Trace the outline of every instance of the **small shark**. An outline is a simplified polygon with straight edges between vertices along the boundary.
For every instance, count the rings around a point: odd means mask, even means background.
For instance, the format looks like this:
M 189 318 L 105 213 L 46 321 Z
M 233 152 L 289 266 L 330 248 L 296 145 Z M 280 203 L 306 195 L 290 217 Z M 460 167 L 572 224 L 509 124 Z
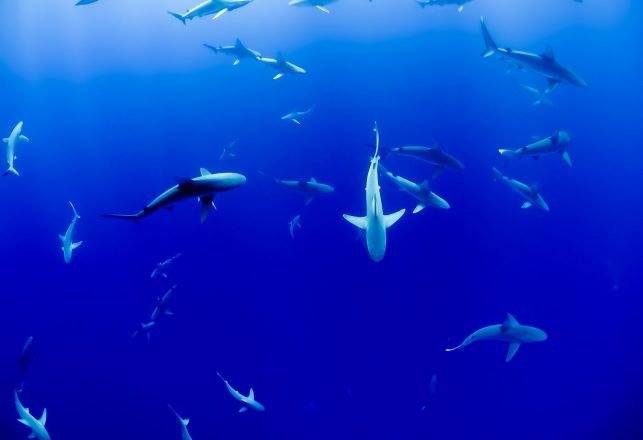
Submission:
M 12 174 L 16 176 L 20 176 L 18 172 L 14 167 L 14 162 L 16 159 L 15 150 L 16 152 L 16 146 L 20 143 L 27 143 L 30 141 L 26 136 L 22 135 L 23 122 L 21 120 L 14 128 L 8 138 L 4 138 L 3 141 L 7 145 L 6 154 L 6 160 L 8 165 L 8 169 L 4 173 L 4 175 Z
M 237 9 L 249 4 L 254 0 L 207 0 L 202 3 L 189 10 L 183 14 L 168 11 L 168 13 L 179 20 L 185 25 L 187 20 L 191 20 L 195 18 L 208 16 L 214 14 L 213 20 L 217 19 L 227 12 Z
M 181 432 L 182 440 L 192 440 L 192 439 L 188 430 L 188 426 L 190 422 L 190 418 L 184 419 L 182 418 L 174 408 L 170 405 L 168 405 L 169 409 L 174 413 L 180 423 L 181 427 Z
M 157 304 L 152 313 L 150 320 L 154 322 L 158 321 L 160 317 L 164 315 L 169 316 L 173 315 L 173 312 L 169 311 L 168 304 L 172 297 L 177 285 L 173 285 L 163 296 L 157 299 Z
M 258 62 L 259 61 L 273 68 L 279 72 L 273 77 L 273 81 L 279 79 L 288 74 L 306 74 L 306 70 L 292 63 L 293 62 L 286 61 L 282 54 L 278 54 L 275 59 L 271 58 L 263 57 L 258 58 Z
M 261 412 L 265 411 L 265 407 L 261 404 L 255 400 L 253 387 L 251 388 L 247 397 L 242 395 L 229 384 L 227 380 L 225 380 L 221 374 L 217 372 L 218 377 L 223 381 L 231 395 L 237 400 L 241 402 L 243 405 L 238 412 L 242 413 L 246 412 L 248 409 L 252 409 L 256 411 Z
M 583 79 L 557 61 L 552 48 L 548 46 L 543 54 L 537 54 L 505 48 L 499 48 L 494 41 L 489 32 L 483 17 L 481 17 L 481 26 L 486 48 L 481 56 L 485 58 L 497 55 L 505 59 L 521 68 L 526 68 L 542 75 L 547 79 L 548 87 L 545 93 L 549 93 L 555 89 L 557 85 L 563 82 L 574 85 L 584 87 L 588 85 Z
M 501 324 L 492 325 L 479 329 L 467 337 L 461 344 L 456 347 L 446 349 L 447 352 L 459 350 L 477 341 L 491 340 L 498 341 L 509 342 L 509 349 L 506 358 L 506 362 L 511 361 L 522 344 L 527 343 L 541 342 L 547 340 L 547 334 L 542 330 L 534 327 L 521 325 L 509 312 L 505 321 Z
M 71 262 L 73 250 L 77 249 L 81 245 L 83 244 L 83 241 L 75 242 L 72 241 L 75 228 L 77 222 L 81 217 L 78 215 L 72 202 L 70 201 L 69 203 L 73 211 L 74 216 L 66 231 L 65 235 L 59 235 L 59 237 L 62 242 L 62 249 L 64 257 L 64 261 L 68 264 Z
M 103 217 L 131 220 L 137 221 L 150 215 L 164 208 L 170 209 L 176 202 L 190 198 L 198 198 L 202 206 L 201 215 L 201 222 L 204 222 L 210 210 L 214 207 L 213 203 L 215 194 L 228 191 L 241 186 L 246 182 L 246 177 L 237 173 L 221 173 L 213 174 L 204 168 L 201 168 L 201 176 L 193 178 L 181 178 L 177 179 L 179 183 L 164 192 L 158 196 L 140 211 L 134 214 L 125 215 L 121 214 L 103 214 Z
M 177 258 L 181 257 L 182 254 L 180 252 L 168 259 L 157 264 L 156 268 L 155 268 L 151 274 L 151 278 L 154 279 L 160 276 L 164 278 L 169 278 L 165 271 Z
M 552 101 L 549 96 L 549 95 L 546 91 L 544 92 L 534 87 L 516 82 L 517 87 L 525 91 L 534 97 L 535 99 L 532 104 L 535 106 L 539 106 L 544 105 L 550 107 L 554 106 Z
M 222 160 L 226 158 L 232 158 L 236 157 L 236 154 L 233 150 L 237 143 L 236 139 L 226 146 L 224 146 L 223 150 L 218 160 Z
M 424 8 L 427 6 L 435 6 L 454 5 L 458 6 L 458 12 L 462 12 L 465 4 L 470 2 L 473 0 L 416 0 L 417 4 Z
M 526 200 L 521 207 L 525 209 L 529 208 L 535 205 L 548 212 L 549 211 L 549 207 L 535 185 L 530 186 L 516 180 L 507 177 L 494 167 L 492 168 L 497 180 L 499 179 L 503 181 L 512 189 L 519 194 Z
M 309 108 L 308 110 L 304 111 L 294 111 L 285 115 L 280 118 L 283 120 L 288 120 L 298 125 L 302 125 L 300 119 L 305 116 L 309 115 L 313 110 L 313 108 Z
M 435 168 L 435 175 L 441 173 L 444 168 L 449 168 L 459 170 L 464 169 L 464 165 L 457 159 L 451 155 L 436 147 L 414 146 L 403 146 L 401 147 L 387 149 L 383 149 L 382 159 L 384 159 L 390 155 L 394 155 L 412 158 L 432 164 Z
M 314 7 L 320 11 L 329 14 L 330 12 L 325 6 L 328 4 L 336 2 L 338 0 L 290 0 L 289 5 L 292 6 L 305 6 Z
M 380 192 L 378 173 L 379 155 L 379 131 L 376 123 L 374 129 L 376 137 L 376 142 L 375 153 L 370 162 L 366 183 L 366 217 L 357 217 L 345 214 L 344 213 L 343 218 L 358 228 L 366 232 L 366 240 L 368 252 L 371 259 L 376 262 L 380 262 L 385 256 L 387 239 L 386 234 L 386 230 L 395 224 L 404 214 L 407 210 L 403 209 L 388 215 L 384 214 Z
M 426 180 L 419 184 L 413 182 L 395 174 L 389 171 L 380 163 L 379 167 L 385 175 L 397 185 L 398 185 L 401 190 L 406 192 L 413 196 L 419 202 L 413 211 L 413 214 L 420 212 L 429 206 L 441 209 L 449 209 L 450 207 L 449 203 L 431 191 L 428 181 Z
M 32 430 L 32 431 L 28 438 L 40 440 L 50 440 L 50 436 L 45 427 L 47 416 L 47 410 L 44 408 L 41 418 L 37 419 L 29 413 L 29 409 L 24 407 L 20 401 L 17 390 L 14 393 L 15 405 L 19 415 L 18 421 Z
M 269 179 L 275 184 L 294 190 L 306 193 L 307 194 L 306 205 L 310 204 L 316 196 L 326 194 L 333 193 L 335 189 L 331 185 L 320 183 L 313 178 L 309 180 L 283 180 L 272 177 L 262 172 L 258 173 Z
M 145 323 L 141 323 L 139 327 L 132 335 L 130 339 L 130 343 L 140 335 L 145 335 L 148 341 L 150 341 L 151 332 L 152 328 L 156 325 L 156 321 L 152 321 Z
M 239 64 L 242 59 L 247 59 L 247 58 L 256 60 L 261 57 L 260 53 L 254 50 L 248 48 L 242 43 L 240 39 L 236 39 L 235 45 L 221 46 L 213 46 L 208 44 L 204 44 L 205 47 L 211 50 L 216 54 L 223 54 L 228 55 L 234 57 L 233 65 L 236 66 Z
M 302 225 L 301 224 L 301 215 L 296 215 L 289 223 L 289 228 L 290 234 L 293 239 L 295 238 L 295 230 L 297 229 L 301 229 Z
M 22 382 L 17 392 L 21 393 L 24 387 L 25 382 L 33 356 L 33 343 L 34 339 L 31 335 L 27 340 L 24 345 L 21 353 L 18 359 L 19 371 Z
M 565 131 L 556 131 L 553 135 L 537 141 L 533 143 L 515 150 L 505 149 L 499 149 L 499 153 L 508 160 L 521 157 L 530 156 L 537 160 L 541 155 L 555 153 L 560 154 L 564 161 L 570 166 L 572 166 L 571 159 L 567 149 L 572 137 Z

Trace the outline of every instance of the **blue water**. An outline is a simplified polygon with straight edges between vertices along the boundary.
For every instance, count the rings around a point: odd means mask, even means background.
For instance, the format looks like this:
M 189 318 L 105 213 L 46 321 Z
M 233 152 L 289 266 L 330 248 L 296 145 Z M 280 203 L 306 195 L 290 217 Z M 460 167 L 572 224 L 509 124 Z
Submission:
M 103 0 L 81 8 L 66 2 L 21 1 L 0 3 L 0 132 L 6 137 L 20 119 L 31 142 L 18 147 L 16 167 L 22 174 L 0 180 L 0 228 L 3 232 L 0 276 L 0 440 L 25 439 L 30 430 L 17 423 L 12 391 L 20 382 L 17 360 L 26 339 L 34 335 L 33 358 L 21 398 L 37 417 L 46 406 L 51 439 L 179 439 L 179 426 L 167 403 L 189 418 L 193 439 L 459 439 L 482 438 L 563 439 L 643 439 L 643 347 L 641 340 L 643 229 L 642 31 L 643 5 L 633 0 L 474 0 L 461 14 L 451 7 L 418 8 L 411 0 L 339 1 L 329 16 L 313 9 L 287 7 L 287 1 L 261 0 L 212 22 L 208 17 L 183 25 L 165 13 L 194 6 L 188 0 L 141 1 Z M 374 120 L 379 122 L 383 146 L 438 145 L 464 162 L 464 171 L 445 170 L 432 184 L 433 190 L 450 202 L 451 210 L 429 209 L 412 216 L 413 200 L 381 176 L 384 212 L 407 208 L 407 214 L 389 232 L 384 262 L 372 263 L 355 229 L 341 218 L 342 213 L 362 215 Z M 561 85 L 552 95 L 554 108 L 532 107 L 530 96 L 515 88 L 512 78 L 542 89 L 543 79 L 527 72 L 511 73 L 500 60 L 482 59 L 481 14 L 500 45 L 538 52 L 551 43 L 559 60 L 587 79 L 588 88 Z M 101 213 L 137 211 L 181 176 L 195 177 L 200 167 L 245 174 L 247 185 L 216 198 L 218 210 L 200 225 L 197 201 L 187 201 L 135 224 L 101 218 Z M 520 210 L 521 198 L 493 178 L 491 166 L 505 166 L 496 149 L 520 146 L 560 129 L 571 132 L 573 169 L 556 156 L 514 161 L 502 171 L 527 183 L 537 182 L 552 211 Z M 506 343 L 481 342 L 454 353 L 443 352 L 479 327 L 503 321 L 507 312 L 548 332 L 547 342 L 523 346 L 512 361 L 505 364 Z M 233 68 L 231 58 L 204 50 L 201 43 L 230 44 L 236 37 L 270 57 L 281 51 L 309 74 L 272 81 L 273 71 L 248 60 Z M 320 180 L 334 185 L 336 192 L 305 207 L 303 195 L 272 185 L 258 171 L 285 178 Z M 159 297 L 173 284 L 179 284 L 170 306 L 175 315 L 161 320 L 148 341 L 129 337 L 149 316 Z M 238 414 L 239 406 L 216 375 L 217 370 L 244 394 L 251 386 L 267 412 Z M 66 266 L 58 239 L 71 221 L 70 199 L 80 212 L 75 239 L 85 241 Z M 430 165 L 389 156 L 386 167 L 418 182 L 434 173 Z M 166 280 L 149 279 L 155 264 L 181 251 Z M 287 112 L 316 107 L 300 127 L 279 118 Z M 222 148 L 237 138 L 237 157 L 218 161 Z M 292 240 L 287 221 L 301 213 L 302 228 Z

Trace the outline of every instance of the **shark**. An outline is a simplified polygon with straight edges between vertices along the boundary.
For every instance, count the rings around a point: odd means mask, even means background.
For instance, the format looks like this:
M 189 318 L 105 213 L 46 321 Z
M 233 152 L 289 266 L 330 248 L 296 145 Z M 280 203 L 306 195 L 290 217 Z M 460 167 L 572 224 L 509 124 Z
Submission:
M 98 2 L 100 0 L 79 0 L 75 5 L 75 6 L 79 6 L 86 5 Z
M 301 125 L 301 118 L 310 114 L 313 110 L 313 108 L 309 108 L 308 110 L 302 111 L 296 111 L 296 110 L 285 115 L 281 117 L 282 120 L 286 120 L 291 121 L 297 125 Z
M 250 390 L 248 396 L 244 396 L 232 387 L 226 379 L 217 371 L 217 376 L 221 379 L 232 396 L 237 400 L 243 404 L 239 411 L 241 413 L 245 413 L 248 409 L 252 409 L 259 412 L 264 412 L 265 408 L 262 404 L 255 400 L 253 387 Z
M 188 427 L 190 420 L 189 418 L 185 419 L 182 418 L 174 408 L 170 405 L 168 405 L 169 408 L 174 414 L 177 418 L 181 426 L 181 432 L 182 440 L 192 440 L 192 439 L 189 432 Z
M 150 341 L 151 337 L 151 331 L 157 323 L 154 321 L 150 321 L 146 323 L 141 323 L 139 327 L 132 335 L 130 339 L 130 343 L 140 335 L 145 335 L 148 341 Z
M 559 154 L 567 164 L 571 167 L 572 163 L 568 150 L 571 137 L 569 133 L 560 129 L 552 135 L 536 141 L 530 144 L 514 150 L 508 149 L 499 149 L 499 153 L 508 160 L 518 158 L 530 156 L 537 160 L 541 155 L 554 153 Z
M 14 128 L 9 136 L 9 137 L 3 139 L 3 142 L 7 145 L 6 150 L 6 159 L 8 167 L 4 174 L 5 176 L 11 174 L 18 176 L 20 175 L 14 166 L 14 162 L 16 159 L 16 154 L 15 154 L 17 145 L 21 143 L 27 143 L 30 141 L 26 136 L 22 135 L 23 123 L 21 120 Z
M 302 225 L 301 224 L 301 215 L 296 215 L 289 223 L 289 228 L 290 234 L 293 239 L 295 238 L 295 230 L 300 229 L 301 229 Z
M 80 217 L 77 212 L 71 200 L 69 203 L 72 209 L 74 216 L 66 231 L 64 235 L 59 235 L 62 245 L 61 250 L 62 248 L 65 263 L 69 264 L 71 262 L 72 256 L 73 251 L 83 244 L 83 241 L 73 242 L 73 236 L 76 224 Z
M 556 58 L 552 47 L 548 46 L 542 54 L 538 54 L 506 48 L 501 48 L 497 46 L 488 29 L 483 17 L 481 17 L 481 26 L 485 44 L 485 49 L 481 56 L 487 58 L 496 55 L 506 60 L 522 69 L 528 69 L 542 75 L 546 78 L 548 85 L 545 93 L 549 93 L 555 89 L 560 83 L 565 83 L 577 86 L 586 87 L 587 85 L 586 81 L 559 62 Z
M 289 5 L 292 6 L 303 6 L 314 7 L 320 11 L 329 14 L 330 10 L 326 8 L 326 5 L 336 2 L 338 0 L 290 0 Z
M 157 304 L 152 313 L 150 320 L 154 322 L 158 321 L 161 316 L 171 316 L 174 314 L 168 309 L 168 304 L 172 297 L 178 285 L 173 285 L 163 296 L 157 299 Z
M 526 209 L 536 205 L 545 211 L 549 211 L 549 207 L 540 193 L 536 185 L 530 186 L 514 179 L 505 176 L 498 170 L 494 167 L 492 169 L 496 177 L 496 180 L 503 180 L 509 187 L 522 196 L 525 201 L 521 207 Z
M 175 255 L 163 261 L 158 263 L 153 271 L 150 276 L 153 279 L 157 278 L 160 276 L 164 278 L 168 278 L 168 274 L 164 271 L 177 259 L 183 254 L 179 252 Z
M 532 103 L 532 105 L 537 106 L 543 106 L 554 107 L 553 103 L 549 95 L 546 91 L 542 91 L 534 87 L 524 84 L 516 83 L 517 87 L 518 87 L 531 95 L 535 99 Z
M 278 55 L 274 58 L 261 57 L 257 60 L 269 66 L 278 71 L 278 73 L 273 77 L 273 81 L 279 79 L 287 75 L 298 75 L 307 74 L 306 70 L 298 66 L 293 63 L 286 60 L 282 54 L 276 54 Z
M 213 20 L 217 19 L 226 13 L 240 8 L 251 3 L 254 0 L 207 0 L 202 3 L 190 9 L 183 14 L 181 14 L 170 11 L 168 13 L 179 20 L 185 25 L 187 20 L 191 20 L 198 17 L 203 17 L 211 15 L 214 15 Z
M 501 324 L 497 324 L 484 327 L 472 333 L 459 345 L 453 348 L 447 348 L 446 352 L 460 350 L 473 343 L 479 341 L 486 341 L 490 340 L 508 342 L 509 346 L 505 361 L 507 362 L 511 361 L 522 344 L 540 342 L 547 340 L 547 334 L 543 330 L 531 326 L 521 325 L 512 314 L 508 313 L 505 321 Z
M 30 428 L 32 432 L 29 436 L 30 439 L 45 440 L 50 440 L 50 436 L 45 427 L 47 419 L 47 409 L 43 410 L 42 416 L 38 419 L 31 415 L 29 409 L 24 407 L 21 402 L 17 391 L 14 391 L 14 395 L 15 405 L 20 418 L 17 421 Z
M 415 146 L 404 146 L 400 147 L 382 149 L 382 159 L 386 159 L 390 155 L 406 157 L 426 162 L 434 166 L 436 175 L 440 173 L 446 168 L 458 170 L 464 169 L 464 165 L 460 161 L 450 154 L 437 147 Z
M 147 217 L 164 208 L 171 209 L 175 203 L 187 199 L 197 197 L 201 205 L 201 223 L 205 222 L 210 211 L 214 206 L 214 196 L 219 193 L 228 191 L 242 186 L 246 181 L 246 177 L 237 173 L 222 173 L 212 174 L 206 168 L 201 168 L 201 175 L 193 178 L 178 178 L 178 184 L 173 186 L 162 193 L 153 200 L 137 213 L 133 214 L 103 214 L 103 217 L 137 221 L 143 218 Z
M 272 177 L 260 171 L 259 173 L 273 182 L 273 183 L 286 188 L 305 193 L 307 196 L 305 204 L 307 205 L 311 203 L 316 196 L 333 193 L 336 190 L 330 185 L 318 182 L 315 178 L 311 178 L 308 180 L 283 180 Z
M 237 154 L 233 151 L 236 146 L 238 140 L 234 140 L 223 148 L 223 150 L 219 158 L 219 160 L 223 160 L 227 158 L 235 158 Z
M 242 59 L 252 59 L 256 60 L 261 57 L 261 53 L 257 51 L 250 49 L 243 44 L 240 39 L 236 39 L 235 43 L 234 45 L 220 46 L 215 46 L 207 44 L 204 44 L 204 46 L 212 51 L 216 54 L 223 54 L 228 55 L 233 57 L 234 59 L 233 65 L 236 66 L 240 63 Z
M 17 391 L 18 393 L 22 392 L 33 356 L 33 343 L 34 339 L 33 336 L 30 336 L 25 343 L 18 359 L 19 370 L 22 383 Z
M 407 192 L 419 202 L 413 211 L 414 214 L 421 212 L 428 206 L 441 209 L 449 209 L 450 207 L 449 203 L 433 192 L 431 190 L 427 179 L 422 182 L 423 183 L 418 184 L 393 173 L 386 169 L 380 162 L 379 167 L 382 172 L 403 191 Z
M 465 4 L 470 2 L 473 0 L 416 0 L 417 4 L 424 8 L 427 6 L 438 6 L 453 5 L 458 6 L 458 12 L 463 12 Z
M 365 191 L 366 193 L 366 215 L 363 217 L 358 217 L 346 214 L 342 215 L 344 219 L 359 229 L 365 231 L 367 248 L 370 257 L 374 262 L 378 262 L 382 261 L 385 255 L 387 242 L 387 236 L 386 231 L 398 221 L 405 214 L 406 210 L 402 209 L 392 214 L 384 214 L 381 197 L 378 173 L 380 139 L 378 126 L 376 122 L 374 129 L 376 141 L 375 153 L 370 162 L 369 169 L 367 175 Z

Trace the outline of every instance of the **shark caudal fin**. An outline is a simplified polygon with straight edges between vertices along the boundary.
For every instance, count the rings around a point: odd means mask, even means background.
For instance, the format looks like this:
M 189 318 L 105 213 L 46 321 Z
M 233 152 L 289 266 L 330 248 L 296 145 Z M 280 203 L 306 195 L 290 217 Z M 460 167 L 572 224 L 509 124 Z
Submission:
M 10 166 L 4 173 L 3 175 L 6 176 L 10 174 L 17 176 L 19 176 L 19 174 L 17 170 L 12 166 Z
M 71 201 L 69 201 L 69 203 L 73 211 L 73 215 L 74 213 L 75 218 L 80 219 L 80 217 L 77 212 L 75 208 L 75 207 Z
M 484 58 L 490 57 L 496 53 L 498 48 L 491 35 L 489 32 L 483 17 L 482 16 L 480 20 L 481 23 L 481 27 L 485 44 L 485 51 L 480 55 Z
M 174 12 L 168 11 L 168 15 L 169 14 L 174 17 L 181 21 L 185 26 L 186 24 L 186 18 L 182 15 Z
M 386 215 L 384 217 L 384 224 L 387 229 L 394 225 L 405 213 L 407 209 L 402 209 L 392 214 Z

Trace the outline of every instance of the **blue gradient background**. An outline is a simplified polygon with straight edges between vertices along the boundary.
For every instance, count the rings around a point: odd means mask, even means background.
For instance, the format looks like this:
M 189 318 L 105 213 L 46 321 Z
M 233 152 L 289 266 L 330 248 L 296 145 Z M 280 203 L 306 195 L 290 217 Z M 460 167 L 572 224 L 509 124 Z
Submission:
M 331 6 L 332 15 L 287 6 L 286 1 L 260 0 L 213 23 L 208 19 L 194 20 L 185 28 L 165 12 L 194 6 L 190 1 L 106 0 L 81 8 L 62 2 L 25 1 L 0 3 L 0 132 L 8 134 L 19 119 L 32 142 L 17 151 L 20 177 L 1 179 L 0 396 L 0 439 L 23 439 L 29 432 L 16 422 L 12 391 L 18 379 L 16 359 L 28 335 L 35 336 L 34 359 L 23 399 L 37 416 L 46 405 L 51 439 L 177 439 L 178 423 L 165 405 L 170 402 L 190 423 L 192 438 L 357 439 L 457 439 L 507 437 L 526 439 L 642 439 L 643 351 L 641 340 L 643 229 L 642 31 L 643 4 L 625 0 L 588 0 L 583 4 L 562 0 L 475 0 L 459 15 L 453 7 L 419 9 L 409 0 L 342 1 Z M 464 172 L 444 172 L 433 187 L 453 208 L 407 216 L 389 232 L 388 254 L 382 264 L 373 264 L 341 213 L 363 214 L 363 192 L 374 120 L 379 121 L 384 145 L 438 144 L 465 162 Z M 531 107 L 530 97 L 515 89 L 503 63 L 483 59 L 478 19 L 483 14 L 498 44 L 538 52 L 551 42 L 559 59 L 589 81 L 587 90 L 561 86 L 554 95 L 554 109 Z M 201 226 L 195 201 L 135 224 L 100 219 L 101 212 L 133 212 L 173 183 L 174 176 L 195 176 L 199 167 L 247 174 L 247 186 L 218 198 L 219 211 Z M 519 197 L 492 180 L 491 165 L 502 165 L 496 148 L 518 145 L 561 128 L 573 133 L 571 170 L 558 156 L 514 162 L 505 172 L 526 182 L 538 182 L 552 212 L 521 211 Z M 506 344 L 483 343 L 458 353 L 443 353 L 477 327 L 501 321 L 507 312 L 550 333 L 548 342 L 522 348 L 512 363 L 504 364 Z M 229 57 L 211 55 L 201 43 L 227 44 L 237 37 L 269 57 L 280 51 L 310 72 L 304 77 L 272 81 L 273 71 L 247 61 L 234 68 Z M 283 177 L 314 178 L 335 185 L 337 193 L 303 208 L 303 196 L 272 186 L 257 174 L 258 169 Z M 171 307 L 177 315 L 160 323 L 149 344 L 128 339 L 172 281 L 180 284 Z M 68 267 L 63 261 L 57 235 L 64 232 L 72 216 L 66 201 L 73 199 L 81 216 L 76 237 L 85 241 Z M 251 385 L 268 412 L 243 415 L 216 376 L 218 370 L 244 393 Z M 413 200 L 382 179 L 383 204 L 387 212 L 414 207 Z M 430 167 L 391 157 L 386 166 L 417 181 L 431 175 Z M 179 251 L 185 255 L 172 268 L 170 282 L 149 280 L 155 263 Z M 301 128 L 278 119 L 288 111 L 317 106 Z M 237 158 L 218 163 L 221 147 L 238 137 Z M 287 222 L 300 212 L 304 229 L 291 241 Z M 520 80 L 542 87 L 542 79 L 520 73 Z M 438 374 L 437 394 L 429 396 L 431 375 Z

